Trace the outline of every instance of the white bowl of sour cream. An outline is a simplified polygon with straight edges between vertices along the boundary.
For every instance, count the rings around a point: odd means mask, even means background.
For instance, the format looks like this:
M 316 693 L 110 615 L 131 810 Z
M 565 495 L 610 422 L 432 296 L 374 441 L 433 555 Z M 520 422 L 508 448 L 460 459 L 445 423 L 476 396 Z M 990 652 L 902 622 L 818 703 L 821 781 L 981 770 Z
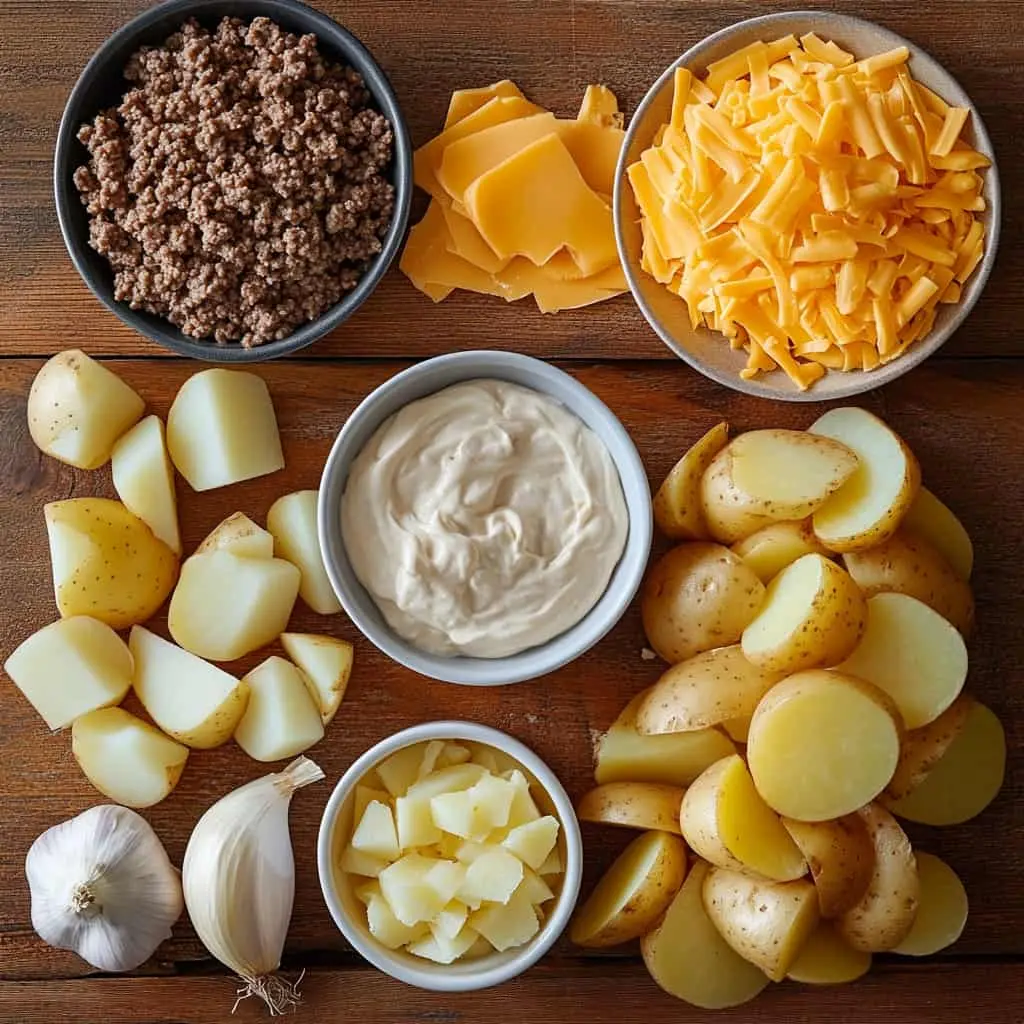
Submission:
M 328 576 L 346 612 L 367 638 L 385 654 L 418 673 L 444 681 L 473 685 L 497 685 L 535 678 L 563 666 L 597 643 L 618 621 L 639 589 L 652 538 L 651 496 L 645 470 L 628 433 L 607 406 L 570 375 L 542 361 L 508 352 L 471 351 L 430 359 L 394 376 L 365 399 L 345 422 L 328 458 L 320 487 L 319 536 Z

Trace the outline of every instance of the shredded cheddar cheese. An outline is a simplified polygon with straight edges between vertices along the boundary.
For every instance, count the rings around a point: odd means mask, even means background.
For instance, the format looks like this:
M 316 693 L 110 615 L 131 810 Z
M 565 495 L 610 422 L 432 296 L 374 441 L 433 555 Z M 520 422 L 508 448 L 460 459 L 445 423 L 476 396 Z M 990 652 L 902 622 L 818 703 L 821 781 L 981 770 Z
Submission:
M 781 368 L 802 391 L 831 369 L 870 371 L 897 358 L 931 329 L 939 303 L 956 303 L 984 253 L 982 171 L 990 161 L 961 140 L 969 110 L 951 106 L 910 76 L 905 46 L 859 60 L 834 43 L 810 34 L 751 44 L 709 65 L 703 82 L 685 68 L 676 68 L 670 118 L 627 175 L 641 214 L 643 270 L 686 301 L 692 325 L 720 331 L 734 348 L 747 351 L 744 379 Z

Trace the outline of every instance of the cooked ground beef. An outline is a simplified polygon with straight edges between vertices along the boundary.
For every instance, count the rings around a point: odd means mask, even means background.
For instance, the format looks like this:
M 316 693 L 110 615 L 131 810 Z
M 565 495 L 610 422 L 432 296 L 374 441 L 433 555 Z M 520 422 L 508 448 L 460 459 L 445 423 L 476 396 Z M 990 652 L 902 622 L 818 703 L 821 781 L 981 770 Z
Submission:
M 265 17 L 246 23 L 226 17 L 212 33 L 191 20 L 161 46 L 142 48 L 129 62 L 124 76 L 135 84 L 117 108 L 102 112 L 78 133 L 91 158 L 73 177 L 90 216 L 90 245 L 109 260 L 115 274 L 115 297 L 138 309 L 165 317 L 189 336 L 252 346 L 289 335 L 298 325 L 316 318 L 354 287 L 380 248 L 393 214 L 395 190 L 382 174 L 392 157 L 393 132 L 386 118 L 370 106 L 371 96 L 357 71 L 327 62 L 319 52 L 315 35 L 293 36 Z

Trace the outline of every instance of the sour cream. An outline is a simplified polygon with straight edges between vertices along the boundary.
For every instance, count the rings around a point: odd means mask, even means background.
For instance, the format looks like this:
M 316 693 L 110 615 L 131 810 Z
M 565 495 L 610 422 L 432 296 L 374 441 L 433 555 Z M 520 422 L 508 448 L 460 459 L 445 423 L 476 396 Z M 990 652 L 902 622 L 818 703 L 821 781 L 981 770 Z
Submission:
M 352 464 L 341 504 L 342 535 L 352 567 L 393 630 L 407 641 L 430 654 L 499 658 L 540 645 L 575 625 L 600 599 L 625 546 L 630 521 L 615 464 L 601 439 L 563 405 L 539 392 L 499 380 L 476 380 L 458 384 L 405 406 L 380 427 Z

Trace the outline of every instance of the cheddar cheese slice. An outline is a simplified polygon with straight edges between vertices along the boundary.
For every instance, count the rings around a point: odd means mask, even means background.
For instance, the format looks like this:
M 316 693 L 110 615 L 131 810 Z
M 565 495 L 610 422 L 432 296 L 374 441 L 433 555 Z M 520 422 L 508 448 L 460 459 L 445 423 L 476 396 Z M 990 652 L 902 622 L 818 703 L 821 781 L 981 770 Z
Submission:
M 620 112 L 617 99 L 613 92 L 605 85 L 588 85 L 585 92 L 576 120 L 606 128 L 623 129 L 624 125 L 624 115 Z
M 525 98 L 517 85 L 509 80 L 502 80 L 491 85 L 477 88 L 456 90 L 451 97 L 444 125 L 445 129 L 449 128 L 490 101 L 495 98 Z

